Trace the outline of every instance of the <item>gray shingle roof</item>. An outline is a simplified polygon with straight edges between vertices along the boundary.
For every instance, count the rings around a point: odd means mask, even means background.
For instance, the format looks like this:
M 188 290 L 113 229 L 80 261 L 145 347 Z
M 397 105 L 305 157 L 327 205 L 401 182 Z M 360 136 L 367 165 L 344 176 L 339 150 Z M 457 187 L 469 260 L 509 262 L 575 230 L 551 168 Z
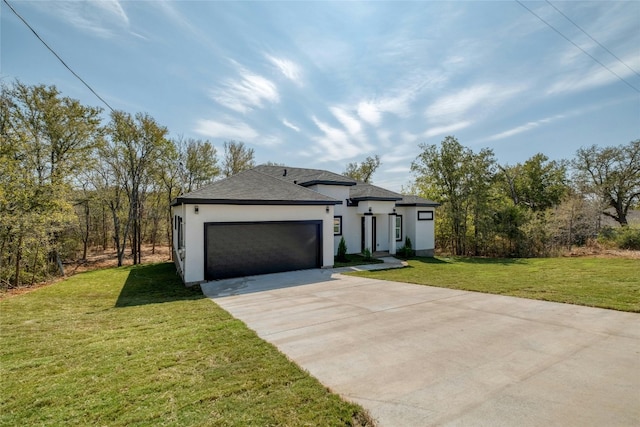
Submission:
M 254 170 L 291 183 L 295 183 L 304 187 L 319 184 L 341 185 L 350 186 L 356 185 L 357 181 L 342 175 L 328 171 L 315 169 L 299 168 L 284 166 L 280 166 L 260 165 L 253 169 Z
M 401 201 L 396 203 L 397 206 L 415 206 L 432 207 L 436 207 L 441 205 L 436 202 L 417 196 L 411 195 L 404 195 Z
M 350 199 L 354 201 L 369 200 L 398 201 L 402 199 L 402 195 L 371 184 L 359 182 L 357 184 L 349 189 Z
M 173 201 L 172 206 L 182 203 L 219 204 L 245 204 L 250 205 L 263 204 L 296 205 L 337 204 L 341 202 L 301 186 L 274 177 L 253 169 L 245 171 L 178 197 Z

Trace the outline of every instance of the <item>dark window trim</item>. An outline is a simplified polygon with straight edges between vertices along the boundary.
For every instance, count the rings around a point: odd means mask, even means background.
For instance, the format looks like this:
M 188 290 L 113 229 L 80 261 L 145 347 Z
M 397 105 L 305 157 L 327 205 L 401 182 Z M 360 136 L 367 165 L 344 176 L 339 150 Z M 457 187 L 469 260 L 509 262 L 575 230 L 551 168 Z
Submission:
M 184 247 L 184 232 L 183 221 L 181 216 L 177 216 L 177 235 L 178 239 L 177 244 L 178 249 L 183 249 Z
M 339 219 L 339 231 L 337 234 L 335 231 L 335 223 L 333 224 L 334 228 L 334 236 L 342 236 L 342 216 L 340 215 L 335 215 L 334 217 L 334 221 L 337 219 Z
M 432 211 L 418 211 L 417 216 L 418 221 L 432 221 L 434 218 L 434 212 Z M 420 215 L 422 214 L 427 214 L 425 215 Z
M 394 234 L 395 234 L 397 227 L 397 218 L 400 218 L 400 237 L 395 239 L 398 242 L 402 241 L 403 231 L 403 216 L 399 214 L 396 214 L 396 222 L 394 225 Z

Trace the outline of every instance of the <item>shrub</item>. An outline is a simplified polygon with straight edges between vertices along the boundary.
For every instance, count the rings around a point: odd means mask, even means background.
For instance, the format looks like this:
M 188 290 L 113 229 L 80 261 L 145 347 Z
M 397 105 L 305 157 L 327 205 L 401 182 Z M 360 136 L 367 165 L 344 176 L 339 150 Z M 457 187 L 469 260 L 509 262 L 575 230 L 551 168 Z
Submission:
M 398 250 L 396 254 L 402 258 L 407 259 L 412 257 L 415 256 L 415 252 L 412 247 L 412 243 L 410 238 L 406 235 L 404 245 L 400 248 Z
M 628 227 L 624 227 L 623 229 L 618 232 L 616 237 L 616 241 L 620 249 L 636 250 L 640 250 L 640 229 Z
M 362 253 L 363 256 L 365 261 L 371 261 L 373 257 L 372 258 L 372 254 L 369 248 L 365 248 L 363 252 Z
M 344 237 L 341 237 L 337 251 L 337 260 L 341 262 L 347 262 L 347 250 L 346 241 L 345 243 Z

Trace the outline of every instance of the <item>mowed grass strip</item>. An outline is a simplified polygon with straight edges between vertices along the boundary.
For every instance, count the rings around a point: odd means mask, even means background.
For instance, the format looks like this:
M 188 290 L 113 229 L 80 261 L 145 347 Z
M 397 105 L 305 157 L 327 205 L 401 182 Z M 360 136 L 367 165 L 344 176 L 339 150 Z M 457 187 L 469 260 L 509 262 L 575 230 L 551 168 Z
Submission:
M 640 312 L 640 260 L 616 258 L 549 258 L 527 259 L 493 259 L 453 257 L 449 258 L 438 257 L 410 259 L 408 268 L 378 271 L 347 273 L 359 276 L 425 285 L 558 302 L 634 312 Z
M 255 333 L 202 295 L 199 289 L 185 289 L 177 277 L 174 266 L 166 263 L 88 272 L 27 294 L 8 298 L 0 302 L 1 339 L 0 356 L 0 425 L 209 426 L 342 426 L 366 424 L 367 418 L 361 407 L 344 401 L 290 361 L 274 347 L 260 339 Z

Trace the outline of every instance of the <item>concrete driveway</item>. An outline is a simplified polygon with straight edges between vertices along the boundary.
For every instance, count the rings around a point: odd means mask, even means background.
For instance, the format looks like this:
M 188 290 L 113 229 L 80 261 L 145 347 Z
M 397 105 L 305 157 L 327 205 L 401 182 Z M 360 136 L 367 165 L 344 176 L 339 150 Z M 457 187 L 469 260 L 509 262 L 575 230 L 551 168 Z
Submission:
M 345 276 L 331 270 L 308 270 L 212 282 L 202 286 L 206 294 L 334 391 L 366 408 L 381 426 L 640 426 L 640 315 L 593 308 Z

